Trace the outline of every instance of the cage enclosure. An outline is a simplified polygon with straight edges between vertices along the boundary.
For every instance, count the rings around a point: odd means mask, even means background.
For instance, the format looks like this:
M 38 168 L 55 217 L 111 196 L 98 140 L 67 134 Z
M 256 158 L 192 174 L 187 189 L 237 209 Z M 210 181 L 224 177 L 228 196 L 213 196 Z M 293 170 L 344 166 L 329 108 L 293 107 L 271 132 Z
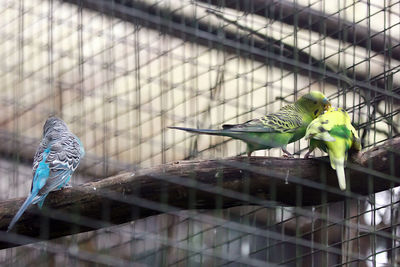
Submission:
M 293 266 L 400 266 L 399 236 L 400 126 L 400 2 L 388 0 L 280 0 L 178 0 L 48 0 L 16 1 L 2 0 L 0 4 L 0 53 L 2 60 L 0 71 L 0 265 L 38 266 Z M 168 128 L 172 126 L 200 129 L 221 129 L 222 124 L 237 124 L 274 113 L 312 91 L 322 92 L 332 105 L 347 112 L 362 147 L 360 152 L 349 155 L 345 170 L 347 190 L 340 190 L 336 174 L 326 153 L 316 150 L 305 160 L 310 142 L 303 137 L 285 147 L 295 158 L 286 158 L 279 148 L 257 150 L 247 158 L 245 142 L 227 137 L 195 134 Z M 34 204 L 24 213 L 11 232 L 6 232 L 9 223 L 31 191 L 33 158 L 41 140 L 45 121 L 51 114 L 61 118 L 81 141 L 86 152 L 71 180 L 72 187 L 49 193 L 41 210 Z

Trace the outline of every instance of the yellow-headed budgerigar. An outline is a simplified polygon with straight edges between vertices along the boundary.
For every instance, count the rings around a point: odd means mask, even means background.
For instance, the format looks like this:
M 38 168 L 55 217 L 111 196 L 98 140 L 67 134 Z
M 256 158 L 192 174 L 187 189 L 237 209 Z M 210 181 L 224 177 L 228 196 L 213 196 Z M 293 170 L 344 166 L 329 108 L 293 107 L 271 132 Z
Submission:
M 328 111 L 311 122 L 308 127 L 306 133 L 305 138 L 310 140 L 310 145 L 309 150 L 305 156 L 307 159 L 309 155 L 316 147 L 328 153 L 330 159 L 331 167 L 336 170 L 339 186 L 341 190 L 346 190 L 346 184 L 344 168 L 347 160 L 349 150 L 353 148 L 356 152 L 361 150 L 361 143 L 356 130 L 351 124 L 351 120 L 347 112 L 341 108 L 330 108 Z
M 316 118 L 331 106 L 328 100 L 321 92 L 313 91 L 304 95 L 294 103 L 285 106 L 275 113 L 266 115 L 262 117 L 250 120 L 242 124 L 227 125 L 223 125 L 221 130 L 202 129 L 198 129 L 179 127 L 169 127 L 170 129 L 177 129 L 202 134 L 226 136 L 246 142 L 247 146 L 247 155 L 250 156 L 253 151 L 264 149 L 268 149 L 276 147 L 281 147 L 283 152 L 292 157 L 292 156 L 286 149 L 286 145 L 302 138 L 305 134 L 306 129 L 310 122 Z

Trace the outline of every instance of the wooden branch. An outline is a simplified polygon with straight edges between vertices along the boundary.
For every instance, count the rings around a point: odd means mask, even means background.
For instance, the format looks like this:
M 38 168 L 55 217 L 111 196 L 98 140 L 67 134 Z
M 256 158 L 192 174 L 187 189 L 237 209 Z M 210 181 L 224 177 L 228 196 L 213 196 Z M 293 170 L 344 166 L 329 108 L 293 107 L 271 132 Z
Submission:
M 370 194 L 388 189 L 399 184 L 400 165 L 400 136 L 359 155 L 349 164 L 346 174 L 350 184 L 351 191 L 343 192 L 338 189 L 336 174 L 331 168 L 326 157 L 311 159 L 294 159 L 263 157 L 237 157 L 224 159 L 183 161 L 166 164 L 132 173 L 126 173 L 94 182 L 50 193 L 41 212 L 36 206 L 28 209 L 17 224 L 13 232 L 41 240 L 49 239 L 123 223 L 161 213 L 176 213 L 181 210 L 194 209 L 216 209 L 251 204 L 267 206 L 277 202 L 295 206 L 313 205 L 352 198 L 360 199 Z M 0 202 L 0 230 L 5 231 L 10 221 L 25 200 L 21 198 Z M 3 233 L 0 237 L 0 249 L 32 242 L 32 239 L 25 240 L 16 238 L 10 243 L 6 236 L 15 237 L 15 235 Z
M 304 6 L 287 1 L 282 0 L 278 1 L 272 0 L 251 0 L 245 1 L 213 0 L 196 0 L 205 4 L 234 9 L 247 13 L 253 13 L 263 17 L 267 17 L 271 19 L 281 21 L 287 24 L 296 26 L 304 29 L 322 33 L 327 36 L 346 42 L 369 49 L 381 54 L 400 60 L 400 50 L 399 41 L 389 37 L 383 32 L 377 32 L 366 27 L 362 26 L 358 23 L 349 22 L 337 16 L 331 16 L 318 11 L 310 7 Z
M 371 91 L 372 102 L 384 99 L 385 96 L 392 98 L 396 103 L 400 103 L 399 88 L 393 83 L 394 90 L 389 92 L 386 87 L 386 76 L 376 77 L 374 83 L 371 84 L 371 77 L 364 73 L 349 69 L 344 73 L 337 73 L 321 60 L 316 59 L 304 51 L 300 51 L 296 48 L 274 39 L 266 36 L 262 41 L 247 34 L 241 34 L 237 31 L 219 27 L 192 17 L 185 16 L 167 9 L 158 5 L 152 5 L 143 1 L 119 1 L 111 2 L 103 0 L 62 0 L 113 17 L 159 31 L 166 34 L 191 42 L 230 53 L 243 56 L 262 63 L 272 65 L 307 76 L 311 75 L 316 80 L 323 80 L 333 85 L 337 86 L 339 82 L 349 87 L 357 87 L 367 92 Z M 219 5 L 223 2 L 227 7 L 236 8 L 236 2 L 239 8 L 244 7 L 238 3 L 247 1 L 226 1 L 212 0 L 211 4 Z M 263 14 L 268 6 L 274 10 L 279 10 L 278 8 L 274 9 L 275 2 L 271 5 L 259 1 L 256 10 L 261 9 Z M 313 11 L 308 8 L 303 8 L 301 14 L 301 18 L 308 18 L 308 12 Z M 334 19 L 333 24 L 334 30 L 338 31 L 338 20 Z M 325 20 L 323 20 L 315 24 L 321 28 L 324 24 Z M 397 48 L 400 52 L 400 45 L 391 49 L 392 56 Z M 345 28 L 339 31 L 339 36 L 343 36 L 342 31 L 346 32 Z M 292 10 L 285 6 L 286 13 Z M 359 38 L 355 43 L 360 46 Z M 289 16 L 293 21 L 293 15 Z M 380 33 L 380 37 L 385 36 Z

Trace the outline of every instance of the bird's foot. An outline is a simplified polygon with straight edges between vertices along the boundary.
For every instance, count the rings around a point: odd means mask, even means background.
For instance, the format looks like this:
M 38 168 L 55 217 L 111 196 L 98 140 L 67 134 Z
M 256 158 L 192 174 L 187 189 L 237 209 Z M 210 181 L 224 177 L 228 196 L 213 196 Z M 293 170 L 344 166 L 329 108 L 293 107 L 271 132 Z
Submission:
M 286 158 L 294 158 L 294 155 L 289 153 L 290 154 L 283 154 L 283 157 Z
M 290 153 L 290 152 L 286 150 L 286 147 L 282 147 L 282 150 L 284 154 L 283 153 L 283 157 L 288 158 L 294 158 L 294 155 Z
M 310 156 L 310 155 L 313 151 L 314 150 L 310 150 L 304 155 L 304 159 L 308 159 Z
M 72 185 L 68 183 L 66 184 L 64 184 L 66 185 L 62 187 L 62 189 L 71 188 L 72 188 Z

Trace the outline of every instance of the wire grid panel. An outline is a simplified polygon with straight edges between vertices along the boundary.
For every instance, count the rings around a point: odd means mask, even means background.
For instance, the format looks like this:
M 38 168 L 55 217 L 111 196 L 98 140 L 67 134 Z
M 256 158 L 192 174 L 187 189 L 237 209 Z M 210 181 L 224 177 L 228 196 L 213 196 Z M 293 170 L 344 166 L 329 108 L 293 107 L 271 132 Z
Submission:
M 198 136 L 167 129 L 172 125 L 199 128 L 219 128 L 222 123 L 240 123 L 276 110 L 311 90 L 323 91 L 333 105 L 346 108 L 359 132 L 364 148 L 368 149 L 398 135 L 399 115 L 399 75 L 400 3 L 395 1 L 254 1 L 243 4 L 236 1 L 90 1 L 37 1 L 1 1 L 0 8 L 3 19 L 0 25 L 0 49 L 2 56 L 0 100 L 0 126 L 5 142 L 16 139 L 27 145 L 18 158 L 3 157 L 0 162 L 2 200 L 28 195 L 31 181 L 30 160 L 41 137 L 43 123 L 50 114 L 61 116 L 84 144 L 93 172 L 80 172 L 73 177 L 73 184 L 78 184 L 124 171 L 135 170 L 177 160 L 193 158 L 210 159 L 244 154 L 246 148 L 242 142 L 220 137 Z M 185 266 L 194 265 L 262 266 L 269 264 L 316 266 L 346 264 L 368 266 L 380 263 L 394 265 L 398 263 L 397 208 L 397 188 L 371 196 L 368 201 L 349 201 L 312 207 L 276 207 L 245 206 L 209 211 L 183 211 L 178 215 L 159 215 L 127 224 L 2 251 L 2 264 L 32 265 L 53 262 L 60 264 L 90 264 L 123 265 L 128 264 Z M 308 145 L 305 140 L 288 145 L 288 151 L 303 155 Z M 256 151 L 255 156 L 282 156 L 278 148 L 267 151 Z M 383 40 L 381 49 L 376 43 L 378 39 Z M 337 29 L 330 27 L 335 20 Z

